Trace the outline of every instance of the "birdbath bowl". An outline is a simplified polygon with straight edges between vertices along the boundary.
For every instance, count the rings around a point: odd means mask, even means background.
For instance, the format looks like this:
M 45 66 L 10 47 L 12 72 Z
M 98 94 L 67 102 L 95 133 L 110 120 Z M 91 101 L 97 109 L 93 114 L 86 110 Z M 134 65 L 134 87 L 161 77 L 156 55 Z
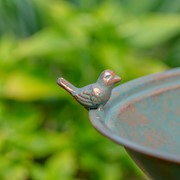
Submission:
M 180 68 L 147 76 L 128 82 L 113 89 L 109 101 L 100 109 L 89 109 L 89 115 L 90 121 L 97 130 L 106 137 L 124 147 L 132 158 L 143 172 L 151 179 L 164 180 L 180 180 Z

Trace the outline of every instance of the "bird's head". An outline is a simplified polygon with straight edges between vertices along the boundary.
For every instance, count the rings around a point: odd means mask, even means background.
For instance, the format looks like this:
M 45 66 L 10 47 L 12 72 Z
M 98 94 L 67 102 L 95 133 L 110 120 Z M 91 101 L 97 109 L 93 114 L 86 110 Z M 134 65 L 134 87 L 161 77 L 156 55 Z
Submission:
M 104 85 L 108 86 L 112 86 L 117 83 L 121 81 L 121 77 L 117 76 L 112 70 L 106 70 L 102 72 L 98 79 L 98 82 Z

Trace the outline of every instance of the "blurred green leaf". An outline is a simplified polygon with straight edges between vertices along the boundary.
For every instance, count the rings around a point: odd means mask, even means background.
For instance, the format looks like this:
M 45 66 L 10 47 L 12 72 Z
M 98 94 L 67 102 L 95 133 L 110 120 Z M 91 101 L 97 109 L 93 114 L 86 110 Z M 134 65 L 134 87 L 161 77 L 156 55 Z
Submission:
M 57 91 L 57 87 L 54 80 L 53 82 L 48 80 L 44 81 L 46 79 L 38 79 L 37 77 L 31 76 L 31 75 L 18 72 L 13 72 L 15 73 L 10 74 L 6 80 L 6 81 L 4 89 L 3 96 L 14 99 L 21 100 L 28 100 L 26 101 L 47 98 L 51 98 L 56 97 L 58 93 Z
M 130 21 L 123 27 L 119 27 L 123 29 L 122 30 L 128 37 L 129 41 L 133 46 L 142 47 L 150 47 L 155 46 L 168 40 L 178 35 L 180 31 L 180 20 L 179 22 L 180 16 L 178 15 L 170 15 L 158 14 L 154 15 L 150 15 L 146 17 L 143 17 L 142 20 L 136 20 L 132 25 Z
M 53 154 L 55 155 L 49 159 L 46 165 L 46 170 L 47 174 L 45 179 L 47 180 L 56 179 L 61 179 L 72 180 L 74 179 L 74 175 L 77 167 L 76 168 L 76 163 L 74 153 L 70 151 L 66 151 L 57 154 Z
M 59 32 L 49 29 L 47 29 L 42 32 L 39 32 L 32 37 L 24 40 L 21 42 L 20 43 L 16 50 L 15 55 L 19 58 L 38 56 L 46 56 L 59 53 L 63 53 L 68 52 L 68 53 L 72 51 L 76 48 L 80 48 L 84 46 L 86 44 L 85 43 L 82 38 L 79 38 L 74 36 L 66 37 L 62 37 L 62 36 Z

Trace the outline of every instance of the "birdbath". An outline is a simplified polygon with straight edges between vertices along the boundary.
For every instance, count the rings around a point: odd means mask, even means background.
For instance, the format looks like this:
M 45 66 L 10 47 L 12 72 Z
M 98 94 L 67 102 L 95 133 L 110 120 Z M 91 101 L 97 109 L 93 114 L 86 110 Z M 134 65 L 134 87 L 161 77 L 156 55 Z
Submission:
M 116 75 L 112 70 L 105 71 L 101 74 L 96 83 L 86 86 L 83 88 L 77 88 L 64 79 L 63 84 L 60 77 L 58 84 L 67 90 L 79 102 L 89 111 L 89 117 L 92 124 L 101 134 L 120 145 L 122 145 L 141 170 L 151 179 L 160 180 L 180 180 L 180 68 L 175 69 L 160 73 L 147 76 L 128 82 L 113 89 L 112 88 L 115 83 L 119 82 L 121 78 Z

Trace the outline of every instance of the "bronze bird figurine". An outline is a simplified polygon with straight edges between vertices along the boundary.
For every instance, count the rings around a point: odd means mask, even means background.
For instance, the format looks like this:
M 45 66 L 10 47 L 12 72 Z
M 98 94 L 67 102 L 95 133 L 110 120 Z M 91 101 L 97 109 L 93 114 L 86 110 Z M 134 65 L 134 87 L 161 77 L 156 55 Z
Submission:
M 57 83 L 58 85 L 62 87 L 67 91 L 82 105 L 87 109 L 96 109 L 100 107 L 105 105 L 109 99 L 111 95 L 111 90 L 112 92 L 113 85 L 120 81 L 121 81 L 121 77 L 117 76 L 112 70 L 106 70 L 102 72 L 96 82 L 92 84 L 85 86 L 81 88 L 78 88 L 73 85 L 62 77 L 58 78 Z

